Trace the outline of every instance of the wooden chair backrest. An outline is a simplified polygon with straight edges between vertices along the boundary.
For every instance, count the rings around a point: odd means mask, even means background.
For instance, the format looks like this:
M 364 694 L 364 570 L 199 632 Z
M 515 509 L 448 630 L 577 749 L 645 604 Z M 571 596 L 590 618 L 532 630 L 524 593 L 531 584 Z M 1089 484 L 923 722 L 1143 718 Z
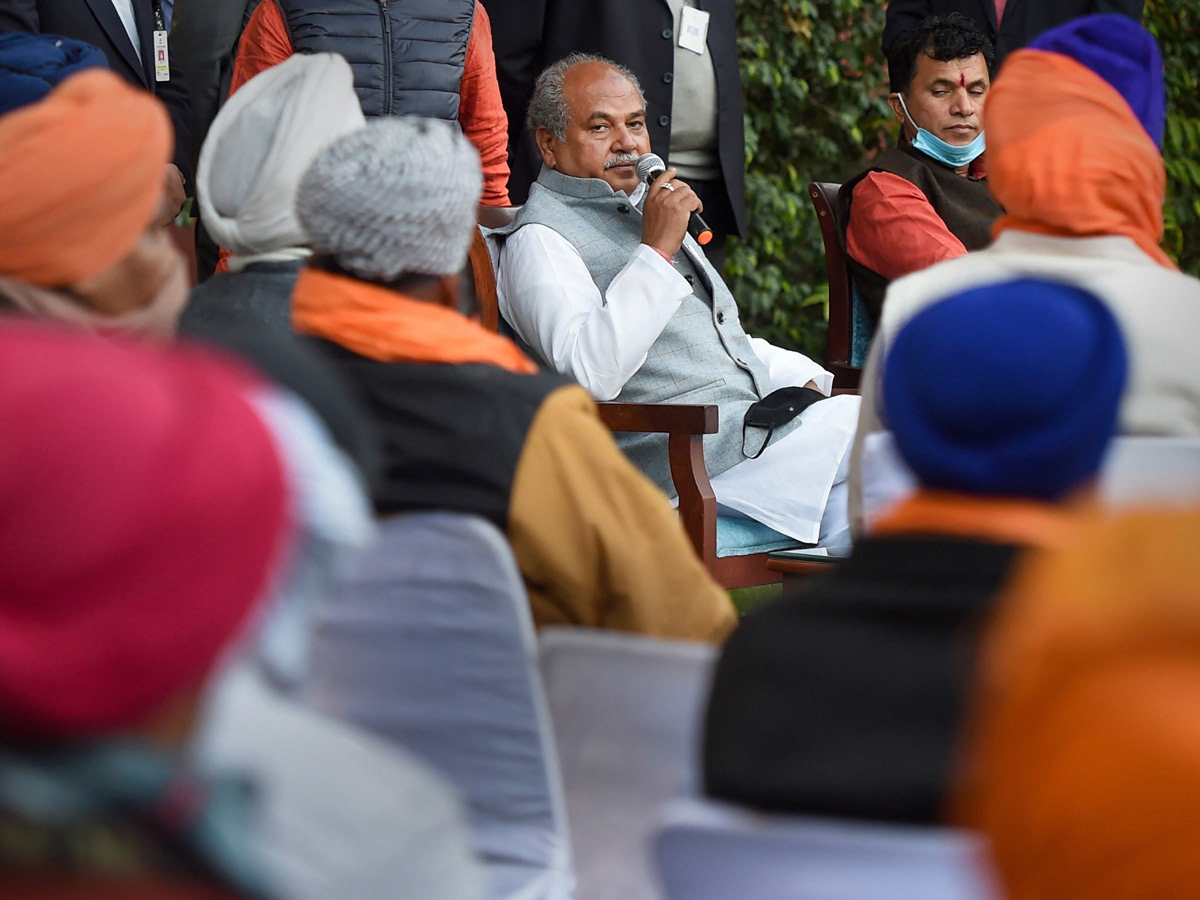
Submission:
M 490 331 L 499 332 L 499 321 L 498 302 L 494 268 L 486 241 L 480 228 L 476 227 L 470 247 L 468 257 L 481 324 Z
M 826 364 L 832 366 L 850 366 L 852 357 L 852 299 L 850 275 L 846 255 L 841 242 L 841 228 L 837 218 L 837 199 L 841 184 L 826 182 L 813 182 L 808 185 L 808 192 L 818 217 L 825 253 L 829 293 L 828 327 L 825 357 Z
M 512 221 L 521 207 L 481 207 L 477 211 L 477 224 L 469 250 L 469 270 L 472 277 L 482 325 L 494 333 L 499 331 L 499 316 L 494 264 L 482 229 L 500 227 Z

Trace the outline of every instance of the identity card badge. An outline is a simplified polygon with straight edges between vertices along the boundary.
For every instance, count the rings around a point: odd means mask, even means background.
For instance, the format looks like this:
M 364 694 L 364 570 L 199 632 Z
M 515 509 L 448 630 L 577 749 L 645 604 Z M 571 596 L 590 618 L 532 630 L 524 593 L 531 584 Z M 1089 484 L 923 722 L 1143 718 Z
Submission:
M 168 49 L 168 32 L 164 30 L 154 30 L 153 35 L 153 43 L 155 78 L 156 82 L 170 81 L 170 73 Z
M 686 5 L 682 10 L 679 32 L 678 46 L 698 54 L 704 54 L 710 16 L 709 12 Z

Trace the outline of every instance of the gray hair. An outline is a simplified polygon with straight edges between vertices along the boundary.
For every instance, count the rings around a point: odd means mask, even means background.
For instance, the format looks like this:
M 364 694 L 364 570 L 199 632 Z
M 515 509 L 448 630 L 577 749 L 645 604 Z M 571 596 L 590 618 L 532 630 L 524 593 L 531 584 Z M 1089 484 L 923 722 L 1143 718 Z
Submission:
M 535 136 L 538 129 L 543 127 L 549 130 L 560 143 L 566 140 L 566 129 L 570 119 L 570 112 L 563 96 L 563 87 L 566 75 L 572 68 L 585 63 L 599 63 L 609 66 L 623 76 L 632 84 L 644 101 L 644 96 L 637 77 L 628 68 L 602 56 L 594 54 L 572 53 L 549 66 L 538 76 L 529 105 L 526 122 L 527 127 Z

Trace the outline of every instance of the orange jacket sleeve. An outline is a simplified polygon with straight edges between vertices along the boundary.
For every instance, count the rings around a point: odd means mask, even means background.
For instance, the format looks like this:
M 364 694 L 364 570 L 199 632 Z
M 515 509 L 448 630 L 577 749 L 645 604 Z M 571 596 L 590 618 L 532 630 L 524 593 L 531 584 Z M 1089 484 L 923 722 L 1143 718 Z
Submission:
M 960 240 L 952 234 L 924 195 L 914 184 L 899 176 L 884 172 L 872 172 L 856 185 L 852 195 L 851 216 L 846 235 L 847 253 L 858 263 L 888 279 L 893 280 L 945 260 L 966 254 L 967 250 Z
M 284 61 L 294 53 L 282 13 L 276 4 L 267 0 L 258 5 L 247 24 L 238 45 L 237 57 L 231 78 L 230 95 L 256 75 Z
M 484 188 L 481 203 L 487 206 L 510 206 L 507 188 L 509 173 L 507 157 L 508 123 L 501 99 L 493 50 L 490 20 L 482 4 L 477 2 L 472 30 L 467 49 L 464 71 L 460 86 L 459 122 L 463 132 L 479 152 L 484 178 Z

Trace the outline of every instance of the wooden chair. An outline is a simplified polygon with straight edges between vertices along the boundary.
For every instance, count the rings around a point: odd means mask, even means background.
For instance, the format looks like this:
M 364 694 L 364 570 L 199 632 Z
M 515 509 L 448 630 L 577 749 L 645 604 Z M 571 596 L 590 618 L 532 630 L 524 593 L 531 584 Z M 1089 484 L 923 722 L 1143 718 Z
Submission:
M 738 556 L 717 556 L 717 505 L 703 458 L 703 435 L 718 432 L 718 409 L 716 405 L 643 404 L 601 401 L 598 405 L 601 419 L 613 432 L 660 433 L 667 435 L 669 466 L 679 500 L 679 512 L 685 531 L 704 565 L 722 587 L 729 589 L 782 582 L 782 574 L 767 568 L 767 551 Z M 500 321 L 493 260 L 482 230 L 477 228 L 469 253 L 469 270 L 473 279 L 482 325 L 498 332 Z M 480 227 L 496 227 L 515 217 L 517 208 L 481 208 Z
M 861 367 L 854 361 L 854 309 L 853 284 L 846 255 L 841 243 L 840 224 L 837 219 L 837 198 L 841 184 L 826 182 L 813 182 L 808 185 L 808 191 L 818 218 L 824 247 L 829 287 L 828 324 L 825 357 L 825 365 L 834 375 L 838 388 L 858 390 L 861 379 Z

